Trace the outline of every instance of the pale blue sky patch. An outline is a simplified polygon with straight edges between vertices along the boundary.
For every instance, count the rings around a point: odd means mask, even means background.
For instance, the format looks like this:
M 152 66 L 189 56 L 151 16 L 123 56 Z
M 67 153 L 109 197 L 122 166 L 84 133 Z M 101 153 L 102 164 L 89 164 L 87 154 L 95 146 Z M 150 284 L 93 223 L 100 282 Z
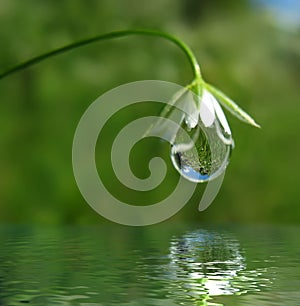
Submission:
M 253 0 L 254 3 L 261 6 L 269 11 L 274 14 L 275 17 L 279 24 L 280 24 L 284 26 L 295 27 L 300 27 L 300 1 L 298 0 Z

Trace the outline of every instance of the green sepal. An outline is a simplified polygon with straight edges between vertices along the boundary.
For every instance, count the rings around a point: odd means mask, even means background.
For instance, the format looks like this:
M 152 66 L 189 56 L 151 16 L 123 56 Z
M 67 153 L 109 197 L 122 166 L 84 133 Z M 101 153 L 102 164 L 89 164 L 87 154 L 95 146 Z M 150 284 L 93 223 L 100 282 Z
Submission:
M 221 104 L 223 106 L 236 117 L 240 120 L 255 127 L 260 128 L 261 128 L 261 126 L 255 122 L 255 120 L 248 114 L 242 109 L 231 99 L 218 89 L 211 85 L 205 82 L 204 86 L 210 93 L 214 95 Z

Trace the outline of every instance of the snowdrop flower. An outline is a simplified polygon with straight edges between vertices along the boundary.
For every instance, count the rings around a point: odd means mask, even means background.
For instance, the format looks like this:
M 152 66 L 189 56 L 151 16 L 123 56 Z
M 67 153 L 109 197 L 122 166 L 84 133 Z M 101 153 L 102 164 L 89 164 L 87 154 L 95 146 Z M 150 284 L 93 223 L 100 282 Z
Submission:
M 178 97 L 173 100 L 174 103 L 169 103 L 161 115 L 163 119 L 170 119 L 178 125 L 171 124 L 169 120 L 158 120 L 158 123 L 150 127 L 146 133 L 150 130 L 154 131 L 156 136 L 161 135 L 166 136 L 162 138 L 171 143 L 171 159 L 176 169 L 189 180 L 197 182 L 203 182 L 218 176 L 223 172 L 228 163 L 230 152 L 233 146 L 233 141 L 229 125 L 219 103 L 223 106 L 239 119 L 255 127 L 260 127 L 252 118 L 227 96 L 213 86 L 204 81 L 197 59 L 191 49 L 180 39 L 170 34 L 156 30 L 146 29 L 133 29 L 110 32 L 102 34 L 73 43 L 42 54 L 14 66 L 0 74 L 0 80 L 5 77 L 34 65 L 46 59 L 79 47 L 96 42 L 132 35 L 143 35 L 159 37 L 167 40 L 173 43 L 182 50 L 188 59 L 193 72 L 193 80 Z M 180 106 L 180 111 L 176 110 L 172 106 L 176 107 Z M 195 94 L 191 93 L 192 90 Z
M 165 108 L 156 124 L 151 129 L 156 131 L 156 135 L 163 135 L 163 139 L 169 139 L 171 146 L 171 160 L 176 170 L 183 176 L 189 180 L 195 182 L 204 182 L 215 178 L 224 172 L 229 162 L 230 153 L 233 147 L 233 140 L 230 128 L 223 111 L 219 103 L 213 94 L 208 89 L 203 89 L 201 97 L 195 94 L 188 88 L 177 94 L 171 102 Z M 176 122 L 176 126 L 169 121 Z

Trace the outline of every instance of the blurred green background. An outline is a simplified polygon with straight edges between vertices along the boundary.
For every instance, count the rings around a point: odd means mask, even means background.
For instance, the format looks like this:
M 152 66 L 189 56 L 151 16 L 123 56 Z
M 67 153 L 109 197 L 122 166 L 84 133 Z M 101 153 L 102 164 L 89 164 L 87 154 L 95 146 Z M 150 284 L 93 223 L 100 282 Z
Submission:
M 166 0 L 138 1 L 130 0 L 73 1 L 1 0 L 0 5 L 0 69 L 4 70 L 31 57 L 83 38 L 110 31 L 131 28 L 152 28 L 167 31 L 183 39 L 194 51 L 201 65 L 204 78 L 221 89 L 236 101 L 262 125 L 261 131 L 246 125 L 227 114 L 236 143 L 221 191 L 213 204 L 206 211 L 199 213 L 196 208 L 204 186 L 199 186 L 199 190 L 182 211 L 171 219 L 176 220 L 198 220 L 202 222 L 220 221 L 224 222 L 291 223 L 300 223 L 299 186 L 299 162 L 300 150 L 299 137 L 300 101 L 300 29 L 299 2 L 295 1 L 276 1 Z M 73 223 L 78 224 L 105 222 L 105 219 L 96 214 L 81 197 L 73 176 L 71 158 L 73 136 L 80 117 L 91 102 L 104 92 L 126 82 L 148 79 L 159 79 L 185 85 L 191 80 L 192 74 L 187 60 L 177 47 L 159 38 L 135 36 L 92 45 L 56 57 L 0 81 L 0 222 L 55 224 Z M 137 115 L 150 114 L 154 107 L 146 104 L 143 109 L 127 111 L 107 124 L 104 143 L 100 144 L 97 159 L 101 165 L 101 171 L 109 185 L 130 201 L 142 204 L 146 197 L 150 202 L 165 195 L 179 177 L 172 168 L 162 188 L 146 196 L 141 194 L 134 195 L 114 183 L 110 169 L 104 162 L 107 158 L 107 146 L 120 127 Z M 146 150 L 155 155 L 156 145 L 150 141 L 139 151 L 132 166 L 142 176 L 148 160 L 141 152 Z

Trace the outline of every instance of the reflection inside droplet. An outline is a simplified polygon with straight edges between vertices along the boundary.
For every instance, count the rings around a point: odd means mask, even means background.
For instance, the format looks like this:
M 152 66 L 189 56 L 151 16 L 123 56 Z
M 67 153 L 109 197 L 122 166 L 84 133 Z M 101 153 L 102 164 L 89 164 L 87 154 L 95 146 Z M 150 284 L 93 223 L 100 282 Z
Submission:
M 180 128 L 174 139 L 171 149 L 171 159 L 174 166 L 179 173 L 187 179 L 194 182 L 204 182 L 215 178 L 224 172 L 229 162 L 230 153 L 233 145 L 232 136 L 225 133 L 217 119 L 211 127 L 205 127 L 200 121 L 194 129 L 189 129 L 185 122 L 182 123 L 183 132 Z

